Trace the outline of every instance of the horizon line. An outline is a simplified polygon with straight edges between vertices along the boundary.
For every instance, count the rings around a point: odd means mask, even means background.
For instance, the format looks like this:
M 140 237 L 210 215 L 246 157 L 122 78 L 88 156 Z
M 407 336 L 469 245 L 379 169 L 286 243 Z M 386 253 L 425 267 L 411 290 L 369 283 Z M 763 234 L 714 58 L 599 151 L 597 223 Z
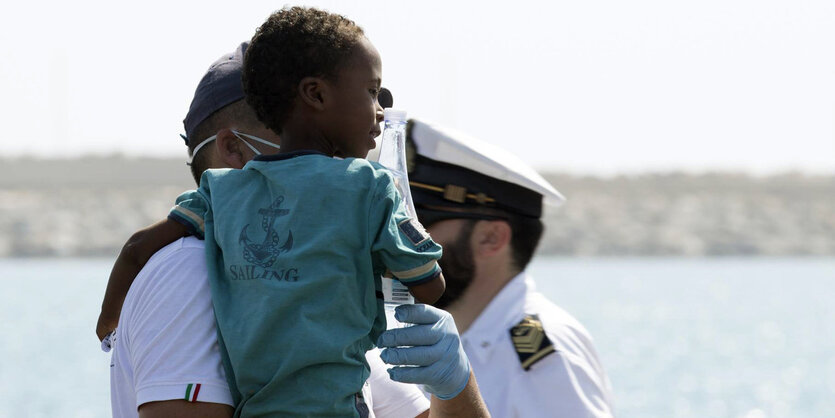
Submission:
M 586 176 L 607 178 L 621 176 L 661 175 L 682 174 L 694 176 L 723 175 L 745 175 L 753 177 L 777 177 L 791 175 L 799 175 L 813 177 L 830 177 L 835 176 L 835 166 L 827 169 L 816 167 L 798 167 L 786 166 L 767 169 L 754 169 L 743 167 L 712 167 L 708 168 L 680 167 L 650 167 L 645 169 L 633 167 L 609 168 L 603 169 L 568 167 L 556 164 L 552 165 L 534 163 L 530 164 L 537 172 L 549 174 L 561 174 L 581 177 Z M 185 157 L 179 157 L 169 154 L 139 154 L 115 151 L 111 152 L 89 152 L 66 155 L 49 155 L 29 153 L 11 154 L 0 153 L 0 161 L 13 162 L 55 162 L 59 161 L 66 162 L 86 160 L 106 160 L 110 159 L 133 160 L 181 161 L 185 163 Z

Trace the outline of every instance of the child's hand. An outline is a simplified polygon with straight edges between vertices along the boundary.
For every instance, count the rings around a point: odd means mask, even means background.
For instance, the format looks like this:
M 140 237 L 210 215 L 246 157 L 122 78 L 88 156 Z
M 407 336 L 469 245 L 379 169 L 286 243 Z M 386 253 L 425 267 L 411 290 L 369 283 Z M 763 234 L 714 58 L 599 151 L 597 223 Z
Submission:
M 112 318 L 107 318 L 105 314 L 101 313 L 98 319 L 98 322 L 96 328 L 96 333 L 99 341 L 103 341 L 106 336 L 110 333 L 115 330 L 118 324 L 118 317 L 114 319 Z
M 428 305 L 403 305 L 397 306 L 395 316 L 398 321 L 418 325 L 384 331 L 377 343 L 380 348 L 387 347 L 381 354 L 382 360 L 389 364 L 408 367 L 395 367 L 388 370 L 391 379 L 399 382 L 423 384 L 428 392 L 444 400 L 457 396 L 466 387 L 470 374 L 470 366 L 452 317 L 448 312 Z
M 438 275 L 438 276 L 428 282 L 409 287 L 409 291 L 419 303 L 428 304 L 435 303 L 443 294 L 445 290 L 445 280 L 442 273 Z

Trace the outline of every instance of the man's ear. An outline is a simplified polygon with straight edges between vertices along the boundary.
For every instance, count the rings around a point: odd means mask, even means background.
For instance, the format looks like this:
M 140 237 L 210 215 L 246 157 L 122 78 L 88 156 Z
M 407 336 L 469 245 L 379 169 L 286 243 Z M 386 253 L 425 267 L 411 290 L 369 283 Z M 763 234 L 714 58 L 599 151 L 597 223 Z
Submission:
M 324 110 L 326 97 L 328 93 L 329 85 L 322 78 L 316 77 L 305 77 L 299 82 L 298 89 L 298 93 L 303 103 L 318 110 Z
M 249 159 L 245 157 L 245 152 L 242 148 L 240 141 L 229 128 L 225 128 L 218 131 L 215 143 L 215 148 L 216 156 L 222 166 L 229 168 L 241 169 Z
M 506 221 L 500 220 L 491 221 L 487 220 L 482 220 L 477 223 L 473 231 L 473 249 L 477 255 L 486 256 L 493 256 L 503 251 L 508 248 L 512 237 L 512 231 L 509 224 Z

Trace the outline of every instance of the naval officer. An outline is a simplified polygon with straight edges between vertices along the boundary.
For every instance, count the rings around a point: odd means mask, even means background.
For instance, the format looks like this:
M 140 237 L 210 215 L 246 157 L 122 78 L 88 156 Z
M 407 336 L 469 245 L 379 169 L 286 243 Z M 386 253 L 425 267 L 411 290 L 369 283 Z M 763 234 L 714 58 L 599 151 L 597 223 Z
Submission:
M 494 417 L 612 417 L 612 402 L 610 383 L 595 350 L 590 334 L 575 318 L 539 293 L 533 280 L 525 271 L 543 233 L 542 214 L 543 203 L 560 204 L 564 199 L 550 184 L 530 167 L 504 150 L 459 133 L 413 119 L 408 126 L 407 143 L 410 185 L 419 219 L 431 235 L 444 249 L 441 265 L 447 280 L 447 291 L 437 305 L 451 313 L 460 332 L 463 345 L 489 410 Z

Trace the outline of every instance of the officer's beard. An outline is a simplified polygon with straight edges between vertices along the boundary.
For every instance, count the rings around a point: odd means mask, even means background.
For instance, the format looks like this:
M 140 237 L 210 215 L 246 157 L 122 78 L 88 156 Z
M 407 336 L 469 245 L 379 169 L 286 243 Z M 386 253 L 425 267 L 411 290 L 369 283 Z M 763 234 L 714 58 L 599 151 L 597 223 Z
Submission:
M 443 246 L 443 255 L 439 262 L 446 284 L 446 289 L 444 293 L 434 305 L 439 308 L 445 309 L 460 298 L 472 282 L 475 270 L 470 240 L 474 226 L 477 220 L 470 219 L 463 225 L 456 240 L 452 243 Z

